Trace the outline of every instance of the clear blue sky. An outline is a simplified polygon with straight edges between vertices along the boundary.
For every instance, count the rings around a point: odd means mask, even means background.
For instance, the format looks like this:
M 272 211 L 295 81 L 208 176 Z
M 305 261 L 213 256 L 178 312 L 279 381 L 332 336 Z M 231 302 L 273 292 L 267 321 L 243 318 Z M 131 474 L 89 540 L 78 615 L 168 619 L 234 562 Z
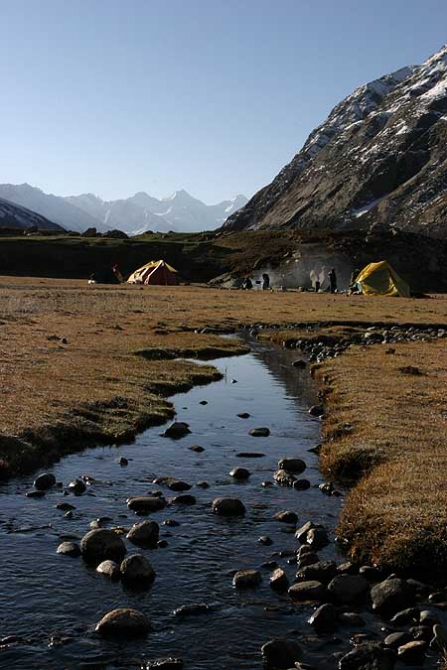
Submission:
M 250 196 L 271 179 L 302 145 L 310 131 L 325 118 L 332 107 L 357 86 L 404 65 L 421 62 L 447 42 L 447 3 L 443 0 L 0 0 L 0 182 L 18 183 L 27 182 L 60 196 L 90 191 L 108 199 L 128 196 L 141 189 L 160 197 L 182 187 L 209 204 L 241 192 Z

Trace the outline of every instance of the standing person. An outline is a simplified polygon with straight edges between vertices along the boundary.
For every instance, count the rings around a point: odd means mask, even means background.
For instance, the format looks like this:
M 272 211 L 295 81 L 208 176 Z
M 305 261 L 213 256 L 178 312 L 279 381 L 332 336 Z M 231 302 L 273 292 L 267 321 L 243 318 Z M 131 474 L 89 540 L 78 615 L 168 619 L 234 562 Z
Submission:
M 329 273 L 328 276 L 330 284 L 330 293 L 333 294 L 337 291 L 337 278 L 335 268 L 332 268 Z
M 265 272 L 262 276 L 262 290 L 268 290 L 270 287 L 270 279 L 268 274 L 266 273 Z
M 249 276 L 247 276 L 244 281 L 242 287 L 244 290 L 248 290 L 252 289 L 253 285 L 251 280 Z

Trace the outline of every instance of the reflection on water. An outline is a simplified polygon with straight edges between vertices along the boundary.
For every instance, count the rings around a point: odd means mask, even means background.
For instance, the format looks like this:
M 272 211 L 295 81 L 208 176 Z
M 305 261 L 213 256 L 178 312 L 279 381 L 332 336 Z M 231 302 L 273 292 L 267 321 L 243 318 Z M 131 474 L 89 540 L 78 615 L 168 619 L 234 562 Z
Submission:
M 95 478 L 83 497 L 65 496 L 57 489 L 37 501 L 23 496 L 32 486 L 32 476 L 16 480 L 0 487 L 0 529 L 2 561 L 0 576 L 0 636 L 19 635 L 26 640 L 0 653 L 0 667 L 9 669 L 140 668 L 146 660 L 170 655 L 184 658 L 185 668 L 197 670 L 251 670 L 260 667 L 260 646 L 271 637 L 292 633 L 298 639 L 311 631 L 305 622 L 311 610 L 309 606 L 293 607 L 285 595 L 278 595 L 269 588 L 269 569 L 260 567 L 268 560 L 277 560 L 293 580 L 295 569 L 278 552 L 296 548 L 296 541 L 285 526 L 272 518 L 278 510 L 292 509 L 298 513 L 300 523 L 312 519 L 334 530 L 341 500 L 322 495 L 316 487 L 304 492 L 260 485 L 271 478 L 280 456 L 301 456 L 309 465 L 305 476 L 316 486 L 321 481 L 315 456 L 307 451 L 320 440 L 320 423 L 308 415 L 307 409 L 317 398 L 307 373 L 292 368 L 293 353 L 256 344 L 251 355 L 218 360 L 216 364 L 226 375 L 222 381 L 173 397 L 179 420 L 189 422 L 192 433 L 178 442 L 160 437 L 160 428 L 149 429 L 132 445 L 91 449 L 64 459 L 51 470 L 64 485 L 81 474 Z M 169 541 L 166 548 L 143 552 L 156 569 L 157 579 L 149 591 L 135 594 L 97 574 L 81 561 L 55 554 L 62 537 L 80 537 L 89 530 L 90 520 L 107 515 L 114 519 L 109 525 L 129 526 L 138 519 L 127 509 L 126 498 L 158 488 L 150 482 L 159 475 L 172 475 L 193 484 L 207 480 L 210 489 L 192 488 L 198 504 L 188 507 L 170 506 L 152 516 L 160 523 L 169 518 L 178 520 L 179 527 L 161 526 L 161 537 Z M 148 615 L 155 631 L 145 640 L 132 642 L 102 641 L 91 632 L 104 613 L 118 606 L 134 606 Z M 217 496 L 241 497 L 248 511 L 243 520 L 222 519 L 211 514 L 210 503 Z M 252 592 L 236 592 L 232 586 L 232 571 L 243 568 L 261 568 L 264 583 Z M 178 620 L 171 613 L 177 606 L 203 601 L 211 606 L 209 614 Z M 309 638 L 302 645 L 322 660 L 337 649 L 320 650 L 321 641 Z M 253 473 L 247 482 L 237 483 L 227 474 L 237 464 L 248 468 Z M 65 519 L 55 505 L 62 500 L 75 503 L 74 519 Z M 272 433 L 267 439 L 248 436 L 249 428 L 268 425 Z M 265 458 L 240 459 L 237 452 L 261 451 Z M 257 541 L 262 534 L 272 538 L 273 544 L 266 547 Z M 128 467 L 120 467 L 116 461 L 121 455 L 129 459 Z M 187 448 L 197 443 L 206 449 L 200 454 Z M 333 545 L 320 553 L 323 558 L 333 555 Z M 246 411 L 252 416 L 245 421 L 236 415 Z M 49 523 L 52 527 L 29 530 Z

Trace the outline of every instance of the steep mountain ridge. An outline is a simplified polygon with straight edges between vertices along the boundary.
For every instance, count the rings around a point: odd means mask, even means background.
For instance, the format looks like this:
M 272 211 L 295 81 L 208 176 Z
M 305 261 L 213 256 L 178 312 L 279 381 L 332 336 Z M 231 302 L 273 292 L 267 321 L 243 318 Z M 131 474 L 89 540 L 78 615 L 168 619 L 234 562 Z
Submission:
M 301 150 L 270 184 L 257 193 L 245 206 L 226 221 L 222 230 L 237 230 L 279 226 L 305 230 L 330 228 L 336 230 L 364 227 L 379 224 L 439 237 L 445 236 L 447 208 L 447 163 L 444 153 L 447 137 L 447 45 L 421 65 L 404 68 L 358 88 L 334 108 L 325 122 L 312 132 Z
M 33 211 L 17 205 L 0 197 L 0 228 L 14 228 L 27 229 L 35 226 L 40 229 L 49 230 L 63 230 L 60 226 Z

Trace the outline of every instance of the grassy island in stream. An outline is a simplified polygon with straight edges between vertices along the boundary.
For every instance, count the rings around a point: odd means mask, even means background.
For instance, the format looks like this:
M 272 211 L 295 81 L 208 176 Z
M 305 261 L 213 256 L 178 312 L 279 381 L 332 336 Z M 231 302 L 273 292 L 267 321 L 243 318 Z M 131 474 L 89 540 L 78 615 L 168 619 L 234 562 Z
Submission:
M 85 281 L 4 277 L 0 279 L 1 409 L 0 466 L 3 476 L 29 471 L 86 445 L 129 439 L 146 426 L 165 421 L 174 411 L 166 397 L 182 389 L 219 378 L 213 366 L 195 364 L 188 359 L 243 353 L 247 349 L 237 340 L 219 337 L 213 331 L 227 332 L 255 324 L 263 327 L 267 338 L 282 342 L 307 334 L 306 325 L 318 326 L 312 335 L 348 336 L 373 324 L 447 328 L 447 300 L 441 296 L 419 300 L 335 296 L 293 292 L 282 293 L 230 291 L 194 286 L 175 287 L 89 286 Z M 426 341 L 397 342 L 391 356 L 381 344 L 364 346 L 354 343 L 338 357 L 324 360 L 315 370 L 325 399 L 326 417 L 323 423 L 324 444 L 321 455 L 323 471 L 329 479 L 349 479 L 350 489 L 338 530 L 349 541 L 353 558 L 359 561 L 378 561 L 398 568 L 447 567 L 447 515 L 445 473 L 447 461 L 447 402 L 445 394 L 447 355 L 445 339 Z M 409 367 L 420 371 L 413 375 L 401 371 Z

